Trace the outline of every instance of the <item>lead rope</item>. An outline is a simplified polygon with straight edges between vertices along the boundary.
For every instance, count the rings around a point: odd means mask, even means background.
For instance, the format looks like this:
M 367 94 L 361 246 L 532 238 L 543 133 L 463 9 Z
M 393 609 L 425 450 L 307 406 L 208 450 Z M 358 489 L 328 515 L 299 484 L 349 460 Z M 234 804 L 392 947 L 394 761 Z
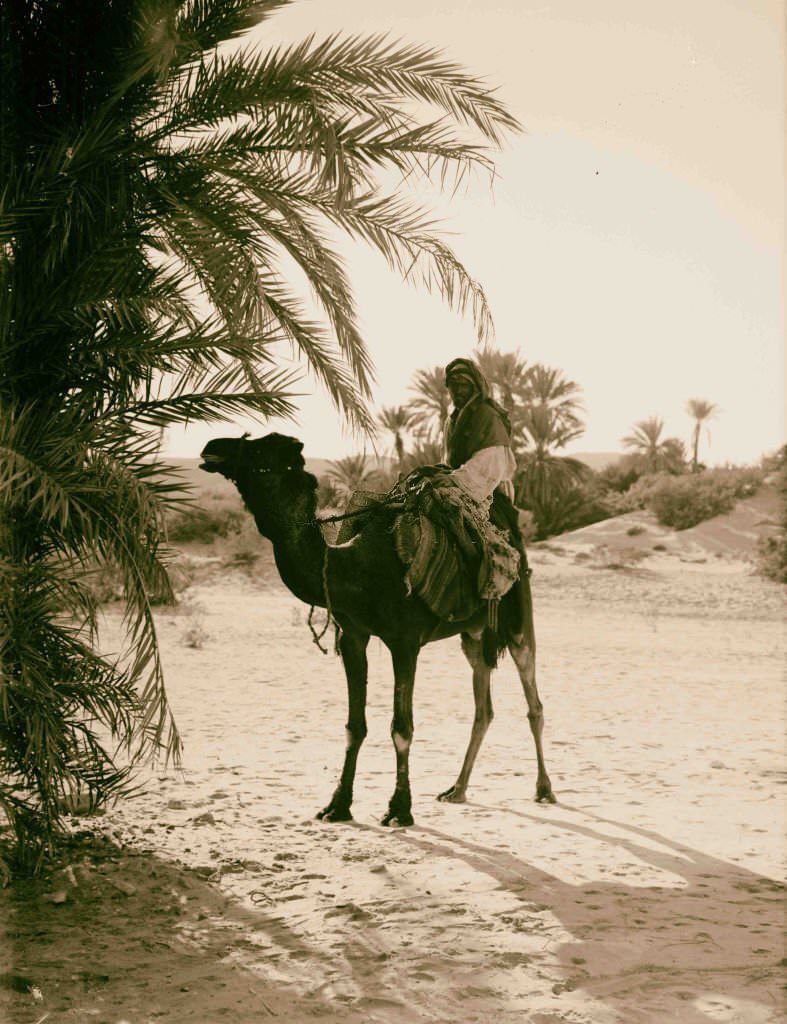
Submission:
M 327 566 L 329 549 L 326 543 L 322 572 L 323 593 L 326 604 L 326 621 L 319 633 L 312 622 L 316 605 L 311 605 L 307 621 L 312 635 L 312 639 L 322 653 L 327 655 L 329 650 L 320 643 L 333 622 L 335 630 L 334 653 L 339 654 L 339 646 L 340 628 L 333 616 L 331 606 L 327 575 Z M 381 500 L 363 508 L 341 514 L 330 516 L 316 516 L 310 522 L 317 523 L 321 528 L 324 524 L 340 522 L 365 515 L 379 508 L 404 507 L 404 501 L 398 496 L 389 495 Z
M 327 566 L 329 549 L 326 543 L 322 571 L 323 594 L 325 598 L 326 620 L 319 633 L 313 623 L 313 617 L 316 606 L 311 604 L 307 622 L 312 634 L 312 640 L 323 654 L 328 654 L 328 650 L 321 642 L 332 622 L 335 628 L 334 653 L 339 654 L 339 644 L 340 628 L 333 616 L 330 599 L 327 575 Z M 350 512 L 326 517 L 316 516 L 310 521 L 316 523 L 321 527 L 327 523 L 333 523 L 355 518 L 362 515 L 367 515 L 375 508 L 403 505 L 401 501 L 391 498 L 374 503 L 371 507 L 367 507 Z
M 316 606 L 311 605 L 307 621 L 309 627 L 312 634 L 312 639 L 322 653 L 327 655 L 328 652 L 326 648 L 322 646 L 321 640 L 327 631 L 331 622 L 331 618 L 329 614 L 320 632 L 318 633 L 313 623 L 313 616 Z

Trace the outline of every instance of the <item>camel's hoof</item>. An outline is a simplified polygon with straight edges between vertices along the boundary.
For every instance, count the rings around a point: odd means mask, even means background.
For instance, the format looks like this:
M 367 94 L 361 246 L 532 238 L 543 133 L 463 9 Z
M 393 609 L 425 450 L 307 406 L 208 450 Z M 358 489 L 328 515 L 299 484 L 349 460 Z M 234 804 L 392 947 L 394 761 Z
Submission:
M 341 822 L 353 820 L 352 814 L 349 808 L 344 809 L 333 807 L 330 805 L 316 814 L 316 819 L 331 822 Z
M 413 826 L 414 820 L 411 814 L 391 814 L 389 811 L 381 821 L 382 826 L 395 828 Z
M 466 802 L 466 791 L 458 790 L 455 786 L 437 796 L 437 800 L 443 802 L 455 803 L 457 804 Z
M 555 804 L 557 801 L 550 787 L 536 789 L 537 790 L 534 802 Z

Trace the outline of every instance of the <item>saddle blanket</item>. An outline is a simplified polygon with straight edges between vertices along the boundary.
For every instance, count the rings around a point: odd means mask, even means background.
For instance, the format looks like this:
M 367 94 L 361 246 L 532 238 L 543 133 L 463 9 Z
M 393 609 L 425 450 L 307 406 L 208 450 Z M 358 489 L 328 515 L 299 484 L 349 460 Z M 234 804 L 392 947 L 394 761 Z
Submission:
M 405 480 L 406 507 L 396 518 L 393 530 L 397 553 L 405 568 L 405 583 L 409 592 L 416 593 L 441 620 L 460 621 L 471 617 L 485 601 L 488 605 L 490 625 L 495 623 L 497 604 L 518 578 L 520 557 L 503 532 L 490 522 L 487 512 L 445 472 Z

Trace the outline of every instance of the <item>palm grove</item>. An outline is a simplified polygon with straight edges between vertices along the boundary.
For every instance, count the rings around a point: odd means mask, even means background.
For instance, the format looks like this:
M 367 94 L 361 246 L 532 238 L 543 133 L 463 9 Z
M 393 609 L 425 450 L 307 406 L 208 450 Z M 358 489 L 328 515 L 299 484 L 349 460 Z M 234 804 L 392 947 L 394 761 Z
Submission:
M 486 347 L 474 351 L 474 357 L 488 381 L 495 399 L 506 409 L 512 424 L 512 442 L 518 469 L 514 480 L 516 504 L 531 515 L 522 520 L 530 539 L 540 540 L 628 511 L 653 505 L 665 525 L 685 527 L 725 510 L 731 501 L 749 492 L 761 478 L 759 471 L 730 469 L 706 473 L 699 457 L 702 426 L 717 412 L 714 403 L 691 398 L 685 408 L 692 422 L 690 458 L 685 444 L 678 437 L 664 437 L 664 421 L 655 415 L 636 422 L 621 442 L 627 453 L 602 471 L 594 472 L 588 464 L 566 453 L 565 448 L 584 434 L 582 388 L 560 370 L 540 363 L 527 364 L 518 351 L 503 351 Z M 380 466 L 361 455 L 348 456 L 329 465 L 320 495 L 323 505 L 341 505 L 355 488 L 386 489 L 399 474 L 421 464 L 441 462 L 443 455 L 443 433 L 451 402 L 440 366 L 416 370 L 410 387 L 411 397 L 404 404 L 382 408 L 377 417 L 378 434 L 387 439 L 393 462 Z M 677 488 L 679 510 L 671 510 Z
M 0 13 L 0 181 L 0 801 L 16 858 L 34 868 L 46 851 L 77 793 L 97 804 L 129 784 L 129 763 L 154 750 L 177 754 L 179 739 L 168 712 L 152 607 L 171 593 L 163 534 L 164 515 L 182 498 L 182 487 L 156 456 L 162 428 L 195 419 L 215 420 L 253 411 L 261 418 L 293 410 L 292 381 L 277 367 L 275 346 L 287 341 L 306 361 L 351 425 L 370 431 L 371 359 L 358 329 L 351 285 L 331 241 L 339 231 L 376 249 L 394 271 L 440 293 L 456 310 L 471 312 L 483 344 L 491 327 L 483 291 L 436 233 L 426 212 L 378 184 L 382 176 L 431 177 L 450 186 L 472 169 L 492 170 L 488 152 L 518 125 L 491 91 L 432 49 L 373 38 L 332 38 L 279 48 L 220 47 L 253 26 L 264 43 L 267 19 L 290 0 L 5 0 Z M 89 573 L 108 565 L 122 576 L 128 648 L 117 656 L 102 655 Z

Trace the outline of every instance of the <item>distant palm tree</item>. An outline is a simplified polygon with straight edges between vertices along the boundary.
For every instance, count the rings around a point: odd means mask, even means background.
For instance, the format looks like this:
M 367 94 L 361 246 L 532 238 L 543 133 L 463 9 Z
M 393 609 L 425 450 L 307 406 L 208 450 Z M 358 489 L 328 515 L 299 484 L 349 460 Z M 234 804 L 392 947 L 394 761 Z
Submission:
M 623 445 L 632 450 L 644 472 L 652 473 L 661 471 L 675 474 L 682 472 L 685 465 L 685 446 L 676 438 L 662 439 L 664 421 L 656 416 L 635 423 L 632 433 L 622 439 Z
M 377 471 L 371 466 L 366 456 L 357 454 L 348 456 L 329 462 L 325 475 L 347 497 L 351 496 L 355 491 L 371 487 L 378 475 Z
M 490 386 L 494 397 L 510 415 L 517 404 L 522 404 L 527 387 L 528 372 L 526 363 L 520 356 L 518 351 L 506 352 L 487 346 L 474 351 L 473 357 Z
M 699 472 L 699 465 L 698 450 L 702 424 L 716 414 L 717 410 L 716 404 L 700 399 L 690 399 L 687 404 L 687 412 L 695 421 L 692 436 L 692 459 L 691 468 L 694 473 Z
M 443 443 L 438 439 L 416 436 L 410 450 L 406 452 L 401 467 L 401 471 L 406 473 L 418 467 L 435 465 L 443 462 Z
M 533 512 L 537 525 L 537 537 L 541 539 L 557 519 L 557 512 L 569 493 L 590 476 L 590 468 L 580 461 L 571 457 L 558 455 L 556 451 L 583 434 L 583 428 L 563 421 L 559 410 L 551 407 L 545 401 L 527 407 L 523 416 L 525 426 L 533 446 L 518 459 L 518 470 L 515 480 L 516 504 Z
M 412 423 L 425 438 L 440 439 L 450 410 L 451 404 L 450 395 L 446 387 L 444 377 L 444 367 L 418 370 L 415 374 L 410 389 L 416 396 L 409 401 L 408 406 L 412 414 Z
M 529 402 L 528 371 L 527 365 L 517 352 L 503 352 L 488 346 L 473 352 L 474 358 L 489 384 L 492 396 L 505 410 L 510 419 L 512 431 L 512 448 L 517 457 L 527 447 L 528 441 L 522 414 Z
M 171 593 L 163 548 L 163 512 L 179 489 L 155 461 L 160 428 L 185 422 L 293 412 L 291 378 L 278 370 L 275 345 L 284 339 L 303 356 L 348 422 L 368 431 L 371 360 L 360 330 L 346 267 L 331 242 L 337 229 L 372 246 L 402 278 L 436 288 L 455 309 L 472 308 L 481 340 L 489 333 L 489 315 L 483 291 L 436 233 L 428 215 L 402 196 L 402 178 L 460 178 L 471 166 L 493 169 L 486 150 L 518 125 L 491 91 L 431 48 L 351 35 L 275 48 L 225 46 L 287 4 L 284 0 L 5 0 L 0 6 L 0 571 L 0 811 L 36 859 L 57 830 L 64 799 L 76 788 L 104 800 L 122 776 L 111 751 L 138 736 L 145 749 L 179 747 L 167 708 L 151 598 Z M 120 571 L 127 605 L 129 658 L 101 657 L 97 652 L 95 603 L 83 571 L 96 558 Z M 316 296 L 318 315 L 309 312 L 307 293 Z
M 527 384 L 529 403 L 546 405 L 555 413 L 555 423 L 566 426 L 570 430 L 581 428 L 580 413 L 582 409 L 580 386 L 573 381 L 566 379 L 560 370 L 536 363 L 527 372 Z
M 378 421 L 382 427 L 393 435 L 394 443 L 398 464 L 401 468 L 405 453 L 403 433 L 411 424 L 413 420 L 413 411 L 402 405 L 391 407 L 383 407 L 378 417 Z

